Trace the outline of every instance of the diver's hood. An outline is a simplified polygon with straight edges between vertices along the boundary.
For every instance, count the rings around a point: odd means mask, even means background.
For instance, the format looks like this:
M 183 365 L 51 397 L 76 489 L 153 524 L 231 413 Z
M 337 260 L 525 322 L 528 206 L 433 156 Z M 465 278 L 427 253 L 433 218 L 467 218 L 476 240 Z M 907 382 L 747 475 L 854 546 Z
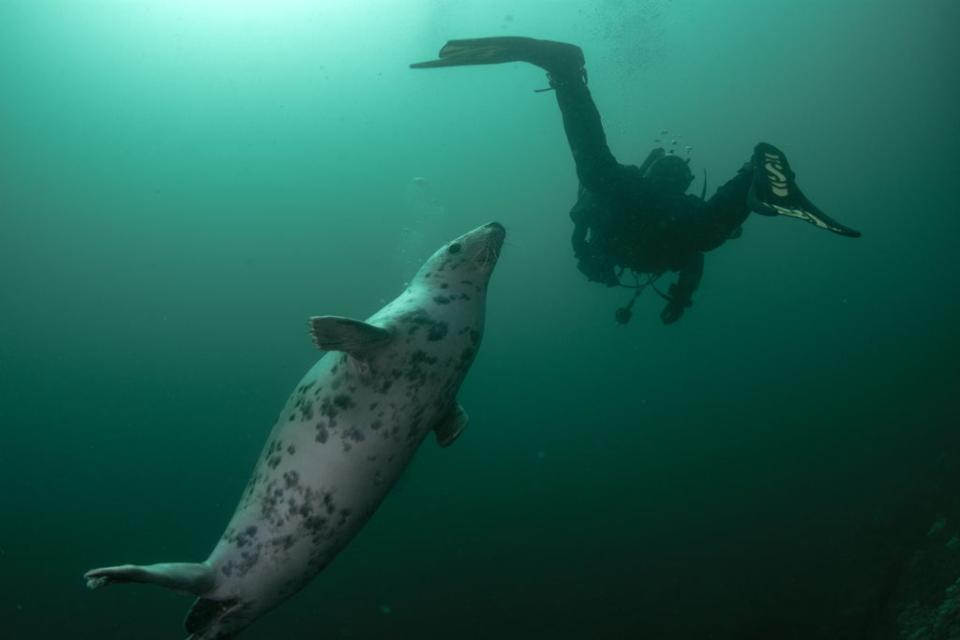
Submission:
M 694 176 L 689 166 L 689 159 L 685 160 L 675 155 L 667 155 L 662 148 L 657 148 L 651 151 L 641 167 L 644 179 L 650 183 L 656 185 L 658 190 L 680 194 L 685 193 L 693 181 Z

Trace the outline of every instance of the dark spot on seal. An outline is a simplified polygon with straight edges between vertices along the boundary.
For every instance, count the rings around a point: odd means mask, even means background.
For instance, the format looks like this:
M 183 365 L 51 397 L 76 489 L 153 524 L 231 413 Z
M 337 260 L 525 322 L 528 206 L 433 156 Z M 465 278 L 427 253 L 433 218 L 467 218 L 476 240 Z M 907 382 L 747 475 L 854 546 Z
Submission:
M 224 539 L 235 544 L 237 548 L 243 548 L 252 544 L 256 535 L 258 530 L 256 526 L 248 526 L 241 532 L 229 531 L 224 535 Z
M 371 423 L 370 428 L 375 431 L 380 429 L 382 427 L 382 423 L 380 420 L 376 420 Z
M 312 516 L 304 520 L 304 527 L 312 533 L 319 533 L 326 527 L 327 519 L 321 516 Z
M 449 304 L 450 300 L 448 297 L 444 296 L 436 296 L 432 299 L 435 303 L 444 305 Z
M 450 245 L 448 249 L 448 253 L 453 254 L 461 253 L 459 252 L 463 249 L 462 248 L 460 244 L 461 243 L 454 243 Z
M 299 476 L 298 472 L 294 471 L 289 471 L 282 474 L 285 482 L 286 488 L 290 489 L 295 486 L 299 483 Z
M 313 415 L 313 402 L 305 402 L 300 407 L 300 411 L 303 419 L 308 420 L 312 419 Z
M 467 369 L 470 365 L 475 354 L 475 349 L 472 347 L 465 347 L 461 353 L 459 361 L 454 370 L 461 371 Z
M 322 402 L 320 411 L 321 415 L 325 416 L 329 418 L 335 418 L 338 412 L 337 410 L 330 401 L 329 398 L 325 398 Z
M 288 446 L 287 449 L 288 454 L 292 455 L 294 454 L 296 450 L 295 446 L 291 444 L 291 445 Z
M 338 408 L 343 409 L 348 409 L 354 407 L 355 405 L 351 397 L 345 394 L 339 394 L 334 397 L 334 403 Z
M 448 325 L 444 322 L 436 322 L 430 329 L 428 333 L 428 341 L 438 341 L 444 338 L 448 332 Z
M 317 427 L 317 434 L 315 438 L 316 441 L 322 444 L 327 442 L 329 435 L 327 430 L 325 426 L 319 425 Z
M 437 358 L 428 356 L 425 351 L 420 350 L 416 350 L 411 356 L 410 360 L 412 364 L 417 365 L 421 363 L 433 364 L 437 362 Z

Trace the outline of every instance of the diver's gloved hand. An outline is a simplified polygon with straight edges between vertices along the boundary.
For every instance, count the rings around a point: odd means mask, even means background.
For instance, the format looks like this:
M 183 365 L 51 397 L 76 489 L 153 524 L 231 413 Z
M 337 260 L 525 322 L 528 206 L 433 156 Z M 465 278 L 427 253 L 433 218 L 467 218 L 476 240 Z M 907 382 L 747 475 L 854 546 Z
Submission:
M 616 275 L 612 264 L 597 255 L 587 254 L 580 254 L 577 267 L 587 277 L 589 281 L 605 284 L 610 287 L 618 286 L 620 283 Z
M 672 324 L 678 321 L 682 316 L 685 310 L 693 305 L 690 294 L 679 290 L 676 284 L 672 284 L 669 291 L 670 300 L 660 314 L 661 320 L 664 324 Z

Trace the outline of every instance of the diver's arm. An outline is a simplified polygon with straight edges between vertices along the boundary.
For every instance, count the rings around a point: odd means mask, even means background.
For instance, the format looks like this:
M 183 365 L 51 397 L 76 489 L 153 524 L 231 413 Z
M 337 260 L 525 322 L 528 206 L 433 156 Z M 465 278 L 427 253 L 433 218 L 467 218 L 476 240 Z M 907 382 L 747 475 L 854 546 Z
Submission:
M 699 285 L 703 273 L 704 255 L 700 252 L 695 252 L 680 270 L 677 282 L 670 287 L 669 294 L 669 301 L 661 313 L 661 319 L 664 324 L 672 324 L 681 318 L 686 308 L 692 306 L 692 295 Z

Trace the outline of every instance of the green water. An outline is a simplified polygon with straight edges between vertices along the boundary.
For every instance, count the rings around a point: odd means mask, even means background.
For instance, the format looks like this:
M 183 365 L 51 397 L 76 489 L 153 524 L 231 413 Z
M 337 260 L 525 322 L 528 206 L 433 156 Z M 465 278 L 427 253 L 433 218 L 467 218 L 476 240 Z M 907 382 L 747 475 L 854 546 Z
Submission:
M 465 436 L 445 451 L 428 441 L 398 486 L 362 533 L 309 588 L 251 627 L 243 638 L 564 638 L 775 639 L 954 638 L 947 587 L 960 576 L 960 550 L 946 545 L 960 530 L 958 215 L 958 4 L 950 0 L 625 1 L 551 2 L 390 0 L 302 2 L 0 0 L 0 638 L 178 639 L 189 598 L 151 587 L 84 590 L 82 572 L 108 563 L 203 560 L 220 536 L 282 402 L 314 358 L 304 319 L 316 313 L 366 317 L 394 295 L 434 246 L 479 224 L 497 219 L 510 233 L 490 289 L 486 338 L 459 397 L 473 420 Z M 621 162 L 640 163 L 663 129 L 692 149 L 694 173 L 706 169 L 713 188 L 734 173 L 760 139 L 785 149 L 805 191 L 822 209 L 865 234 L 851 241 L 793 220 L 750 216 L 743 237 L 711 253 L 693 309 L 674 327 L 659 324 L 660 298 L 643 294 L 627 327 L 612 320 L 627 294 L 589 283 L 577 272 L 568 239 L 577 183 L 555 102 L 541 70 L 524 65 L 413 72 L 406 64 L 432 58 L 447 38 L 511 34 L 581 44 L 612 149 Z

